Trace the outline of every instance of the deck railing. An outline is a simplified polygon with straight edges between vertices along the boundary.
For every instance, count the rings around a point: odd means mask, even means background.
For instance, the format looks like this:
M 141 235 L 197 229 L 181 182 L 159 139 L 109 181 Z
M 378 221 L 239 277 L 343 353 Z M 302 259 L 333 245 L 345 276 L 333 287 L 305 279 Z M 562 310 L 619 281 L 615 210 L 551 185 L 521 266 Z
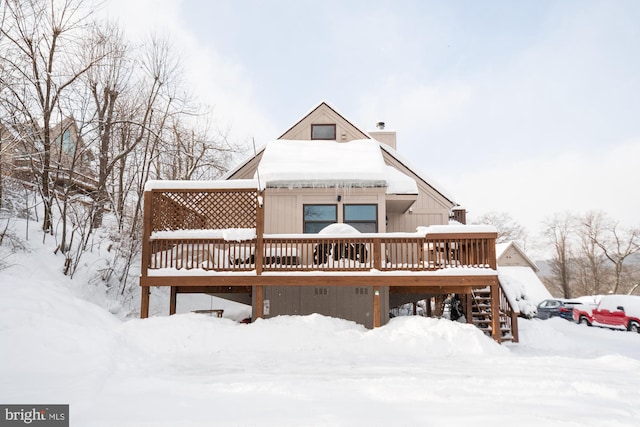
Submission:
M 414 292 L 418 288 L 433 287 L 436 293 L 466 292 L 475 287 L 497 283 L 491 277 L 496 269 L 495 241 L 497 233 L 482 228 L 437 226 L 427 227 L 415 233 L 380 233 L 349 235 L 264 234 L 264 193 L 255 181 L 236 180 L 232 182 L 214 181 L 203 183 L 153 181 L 145 185 L 141 283 L 142 287 L 141 317 L 149 316 L 149 286 L 172 286 L 172 306 L 175 313 L 175 297 L 182 286 L 189 286 L 191 291 L 210 292 L 233 286 L 253 286 L 255 316 L 262 316 L 263 286 L 304 284 L 304 280 L 286 273 L 337 272 L 345 285 L 360 286 L 371 283 L 370 277 L 378 273 L 401 272 L 397 274 L 381 274 L 384 279 L 374 281 L 373 324 L 380 325 L 380 286 L 408 287 L 407 292 Z M 433 280 L 421 280 L 417 283 L 409 272 L 429 272 L 446 269 L 452 270 Z M 492 298 L 492 311 L 499 312 L 498 298 Z M 307 280 L 310 284 L 323 282 L 322 276 Z M 217 272 L 238 274 L 230 278 L 227 273 L 211 279 Z M 178 280 L 176 276 L 193 276 L 193 280 Z M 452 271 L 468 268 L 468 272 Z M 473 269 L 495 270 L 479 272 Z M 500 334 L 494 334 L 495 339 L 500 340 Z
M 502 317 L 501 322 L 504 322 L 504 327 L 507 332 L 511 334 L 511 336 L 501 337 L 504 339 L 509 339 L 515 342 L 519 342 L 518 317 L 519 313 L 508 298 L 502 283 L 500 283 L 500 300 L 499 304 L 500 308 L 500 312 Z
M 369 271 L 373 269 L 384 271 L 426 271 L 447 268 L 495 268 L 495 237 L 472 233 L 463 234 L 431 235 L 416 237 L 395 237 L 392 232 L 385 234 L 342 237 L 327 237 L 320 235 L 265 235 L 262 241 L 262 250 L 258 252 L 258 239 L 242 241 L 230 241 L 219 238 L 189 238 L 151 237 L 148 269 L 153 270 L 166 268 L 191 270 L 196 269 L 235 272 L 258 270 L 271 272 L 304 271 Z
M 495 269 L 495 232 L 452 232 L 449 227 L 443 231 L 419 233 L 373 233 L 353 235 L 310 235 L 264 234 L 264 220 L 263 195 L 250 185 L 233 188 L 221 188 L 219 183 L 208 184 L 209 188 L 174 188 L 178 183 L 156 182 L 145 191 L 143 266 L 143 277 L 147 271 L 164 269 L 239 272 L 255 271 L 259 276 L 263 272 L 297 272 L 320 271 L 336 272 L 393 271 L 425 271 L 469 267 Z M 254 231 L 252 239 L 238 241 L 215 232 L 240 227 Z

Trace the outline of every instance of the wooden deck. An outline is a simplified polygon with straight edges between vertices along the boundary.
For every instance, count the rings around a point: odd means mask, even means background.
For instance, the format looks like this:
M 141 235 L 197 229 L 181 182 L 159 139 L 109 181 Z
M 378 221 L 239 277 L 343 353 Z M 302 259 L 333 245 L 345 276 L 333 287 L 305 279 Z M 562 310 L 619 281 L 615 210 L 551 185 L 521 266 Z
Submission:
M 140 282 L 142 293 L 141 318 L 149 315 L 149 286 L 171 286 L 171 310 L 175 313 L 175 298 L 178 293 L 202 292 L 207 293 L 252 293 L 256 317 L 261 317 L 263 288 L 267 286 L 371 286 L 374 291 L 374 326 L 380 326 L 379 297 L 379 288 L 389 287 L 391 293 L 418 294 L 459 294 L 473 297 L 474 291 L 489 289 L 491 297 L 488 312 L 513 312 L 507 300 L 505 305 L 496 271 L 495 232 L 479 232 L 381 233 L 352 236 L 328 235 L 271 235 L 263 233 L 263 197 L 256 189 L 228 188 L 189 189 L 152 188 L 145 192 L 142 268 Z M 501 341 L 499 316 L 493 316 L 489 329 L 495 340 Z M 224 235 L 224 230 L 232 230 L 231 235 Z

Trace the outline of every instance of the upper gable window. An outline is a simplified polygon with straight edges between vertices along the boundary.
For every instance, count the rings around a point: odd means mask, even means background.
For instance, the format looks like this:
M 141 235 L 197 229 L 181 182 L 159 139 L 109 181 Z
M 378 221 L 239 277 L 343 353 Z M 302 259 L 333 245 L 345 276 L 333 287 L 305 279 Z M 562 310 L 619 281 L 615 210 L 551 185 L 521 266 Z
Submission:
M 311 124 L 311 140 L 336 140 L 336 124 Z

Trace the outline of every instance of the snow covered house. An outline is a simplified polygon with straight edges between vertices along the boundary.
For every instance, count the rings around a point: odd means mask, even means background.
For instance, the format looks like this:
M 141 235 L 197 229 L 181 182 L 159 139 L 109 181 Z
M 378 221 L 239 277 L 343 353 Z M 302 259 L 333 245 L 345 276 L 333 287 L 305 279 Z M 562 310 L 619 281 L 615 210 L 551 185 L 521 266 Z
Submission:
M 149 286 L 171 286 L 171 313 L 175 312 L 176 298 L 179 293 L 207 293 L 252 304 L 253 318 L 316 313 L 353 320 L 368 327 L 380 326 L 388 321 L 391 307 L 441 295 L 458 294 L 462 300 L 466 319 L 475 323 L 498 341 L 518 338 L 513 320 L 517 314 L 501 288 L 496 269 L 495 241 L 497 233 L 492 226 L 464 226 L 464 211 L 456 210 L 457 204 L 444 188 L 417 171 L 396 151 L 396 134 L 379 123 L 377 130 L 364 132 L 323 101 L 275 140 L 267 144 L 219 181 L 197 182 L 153 181 L 146 185 L 142 271 L 140 283 L 143 288 L 141 317 L 148 316 Z M 448 224 L 453 216 L 457 221 L 455 225 Z

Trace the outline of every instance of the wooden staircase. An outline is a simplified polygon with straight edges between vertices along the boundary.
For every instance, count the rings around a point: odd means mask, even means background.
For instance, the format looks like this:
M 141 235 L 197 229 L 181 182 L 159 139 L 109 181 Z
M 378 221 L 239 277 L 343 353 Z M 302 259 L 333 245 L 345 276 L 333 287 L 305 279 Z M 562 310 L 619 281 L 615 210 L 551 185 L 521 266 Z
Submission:
M 492 336 L 491 294 L 489 287 L 484 289 L 472 291 L 471 297 L 472 307 L 472 323 L 487 335 Z M 518 342 L 517 321 L 517 313 L 511 307 L 505 296 L 501 286 L 500 287 L 500 308 L 499 312 L 500 322 L 501 341 L 507 341 Z

